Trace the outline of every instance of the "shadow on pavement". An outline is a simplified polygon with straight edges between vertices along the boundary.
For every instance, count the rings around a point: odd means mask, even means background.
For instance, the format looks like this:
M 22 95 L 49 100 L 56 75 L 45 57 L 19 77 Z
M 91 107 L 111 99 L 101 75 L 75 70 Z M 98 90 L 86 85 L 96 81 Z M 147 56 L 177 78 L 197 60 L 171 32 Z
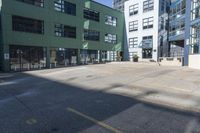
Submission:
M 184 133 L 200 132 L 199 114 L 190 112 L 186 112 L 179 110 L 171 109 L 157 105 L 143 102 L 136 100 L 137 99 L 114 94 L 107 93 L 103 91 L 99 91 L 87 90 L 86 88 L 74 85 L 59 82 L 31 75 L 20 73 L 16 75 L 20 78 L 8 79 L 8 84 L 0 84 L 0 132 L 3 133 L 64 133 L 87 132 L 95 133 L 100 132 L 113 132 L 106 128 L 102 127 L 90 120 L 67 110 L 67 108 L 71 108 L 106 124 L 122 132 L 144 132 L 163 133 L 167 132 Z M 155 92 L 147 92 L 142 95 L 148 95 Z M 120 87 L 122 86 L 117 84 L 112 87 Z M 75 80 L 72 78 L 68 80 Z

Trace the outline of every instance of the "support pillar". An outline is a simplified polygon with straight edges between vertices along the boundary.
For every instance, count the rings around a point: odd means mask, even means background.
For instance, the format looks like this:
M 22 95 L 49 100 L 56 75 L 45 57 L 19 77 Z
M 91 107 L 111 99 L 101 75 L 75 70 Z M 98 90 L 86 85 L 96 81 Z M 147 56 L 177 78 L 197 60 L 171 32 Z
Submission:
M 8 72 L 10 71 L 10 56 L 9 49 L 9 45 L 4 45 L 2 56 L 2 58 L 3 66 L 2 64 L 3 71 Z
M 47 68 L 51 68 L 50 65 L 50 48 L 48 46 L 46 49 L 46 66 Z
M 81 65 L 81 58 L 80 54 L 81 52 L 80 51 L 82 50 L 78 49 L 77 54 L 77 65 Z

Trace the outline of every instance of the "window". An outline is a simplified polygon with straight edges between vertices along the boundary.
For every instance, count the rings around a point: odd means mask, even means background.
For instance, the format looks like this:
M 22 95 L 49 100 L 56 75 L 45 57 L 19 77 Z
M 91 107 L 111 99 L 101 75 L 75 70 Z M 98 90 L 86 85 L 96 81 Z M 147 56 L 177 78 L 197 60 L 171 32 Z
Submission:
M 138 5 L 140 4 L 136 4 L 129 7 L 129 16 L 131 16 L 137 14 L 138 14 Z
M 43 34 L 44 32 L 44 21 L 40 20 L 32 19 L 19 16 L 12 16 L 12 25 L 13 31 L 29 32 L 32 33 Z
M 153 17 L 149 17 L 151 18 L 147 18 L 143 19 L 143 29 L 146 29 L 153 28 Z
M 44 7 L 44 0 L 16 0 L 22 2 L 33 5 L 41 7 Z
M 153 36 L 144 36 L 142 42 L 142 47 L 145 48 L 152 48 L 153 46 Z
M 107 43 L 116 44 L 117 42 L 117 35 L 115 34 L 105 34 L 105 42 Z
M 131 21 L 133 22 L 129 22 L 129 32 L 136 31 L 138 30 L 138 21 Z
M 100 40 L 100 32 L 92 30 L 89 30 L 85 29 L 84 32 L 84 38 L 85 40 L 98 41 Z
M 76 27 L 69 26 L 61 24 L 55 24 L 55 36 L 61 37 L 76 38 Z
M 152 0 L 147 0 L 143 2 L 143 12 L 147 12 L 153 10 L 154 8 L 154 1 Z
M 129 47 L 132 48 L 137 48 L 138 46 L 138 38 L 136 37 L 132 38 L 129 38 Z
M 105 18 L 105 24 L 109 25 L 114 26 L 116 27 L 117 25 L 117 18 L 115 17 L 111 17 L 113 16 L 106 15 Z
M 86 8 L 84 10 L 84 18 L 89 19 L 95 21 L 99 21 L 99 12 Z
M 54 3 L 54 8 L 56 11 L 65 13 L 71 15 L 76 16 L 76 5 L 72 3 L 62 0 L 55 0 Z

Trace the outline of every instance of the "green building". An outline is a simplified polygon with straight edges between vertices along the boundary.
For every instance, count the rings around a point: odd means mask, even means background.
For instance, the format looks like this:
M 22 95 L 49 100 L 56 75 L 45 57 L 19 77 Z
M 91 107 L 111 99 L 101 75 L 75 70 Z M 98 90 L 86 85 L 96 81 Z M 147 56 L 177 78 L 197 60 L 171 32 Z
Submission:
M 123 13 L 90 0 L 0 0 L 0 9 L 1 13 L 0 26 L 0 44 L 1 62 L 0 66 L 2 71 L 8 71 L 31 70 L 36 69 L 60 67 L 83 64 L 94 63 L 100 63 L 102 62 L 119 60 L 122 56 L 123 52 L 123 40 L 124 18 Z

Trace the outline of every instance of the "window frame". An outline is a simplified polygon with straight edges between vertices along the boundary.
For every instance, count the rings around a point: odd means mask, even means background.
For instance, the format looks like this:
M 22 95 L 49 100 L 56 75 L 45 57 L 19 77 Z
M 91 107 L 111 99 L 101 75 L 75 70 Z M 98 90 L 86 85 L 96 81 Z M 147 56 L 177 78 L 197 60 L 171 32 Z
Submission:
M 105 43 L 116 44 L 117 44 L 117 34 L 106 33 L 105 36 L 105 40 L 104 38 L 105 42 Z M 107 35 L 107 36 L 106 37 L 106 35 Z
M 98 12 L 98 11 L 87 8 L 84 8 L 83 11 L 83 16 L 86 20 L 87 19 L 98 22 L 100 21 L 100 12 Z
M 54 25 L 54 33 L 56 37 L 59 37 L 72 38 L 76 39 L 76 35 L 77 37 L 76 32 L 76 27 L 62 24 L 58 24 L 58 23 Z
M 100 32 L 95 30 L 84 29 L 84 35 L 83 36 L 84 40 L 91 41 L 100 41 Z M 98 35 L 96 37 L 93 35 Z M 91 37 L 91 35 L 92 35 L 92 36 Z M 94 38 L 93 39 L 93 37 L 94 37 Z
M 129 38 L 129 48 L 137 48 L 138 46 L 138 37 L 131 37 L 133 38 Z
M 105 24 L 108 25 L 115 27 L 117 26 L 117 17 L 114 17 L 110 15 L 105 15 Z
M 54 10 L 58 12 L 64 13 L 69 15 L 76 16 L 76 4 L 63 0 L 54 0 Z
M 39 7 L 44 8 L 44 0 L 15 0 L 21 2 L 32 5 Z
M 16 15 L 12 15 L 12 31 L 24 32 L 29 33 L 40 34 L 44 34 L 44 21 L 42 20 L 32 18 L 24 17 Z
M 129 16 L 131 16 L 135 15 L 139 13 L 139 4 L 138 3 L 130 6 L 129 7 Z
M 138 31 L 138 20 L 133 21 L 129 22 L 129 32 Z
M 154 17 L 150 17 L 148 18 L 144 18 L 143 21 L 143 30 L 148 29 L 152 29 L 154 26 Z
M 147 0 L 143 1 L 143 12 L 146 12 L 154 10 L 154 0 Z

